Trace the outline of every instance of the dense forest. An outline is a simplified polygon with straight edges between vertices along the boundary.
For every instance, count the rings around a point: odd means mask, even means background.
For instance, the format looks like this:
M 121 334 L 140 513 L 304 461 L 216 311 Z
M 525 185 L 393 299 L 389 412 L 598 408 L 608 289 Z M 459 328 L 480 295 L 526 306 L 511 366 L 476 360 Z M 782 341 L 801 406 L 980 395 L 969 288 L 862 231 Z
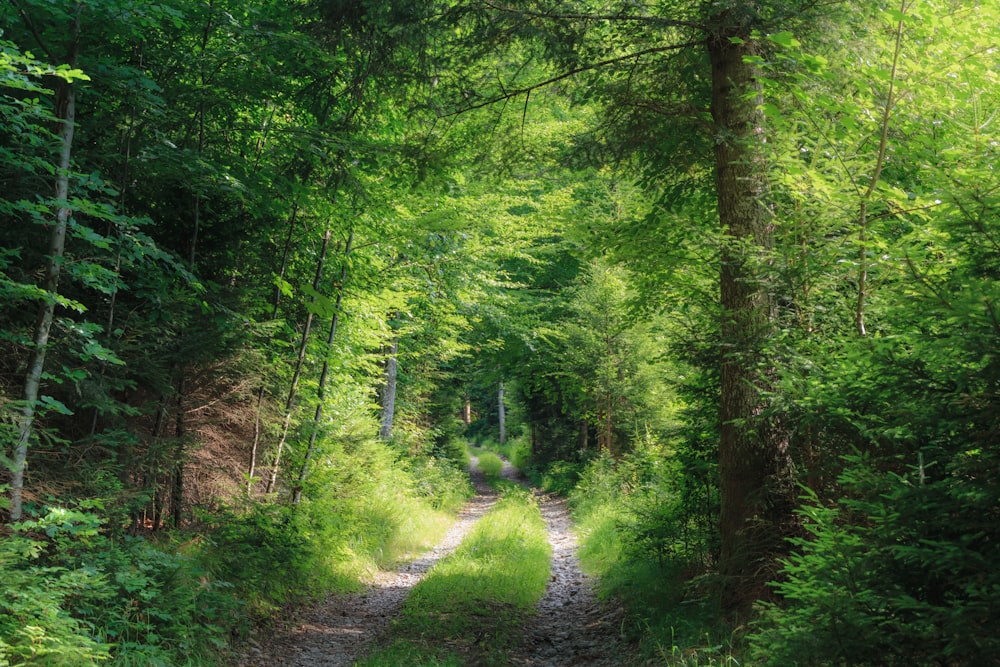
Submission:
M 994 665 L 1000 662 L 1000 7 L 991 0 L 354 0 L 10 0 L 0 13 L 0 665 L 220 665 L 259 628 L 276 627 L 294 606 L 360 586 L 377 568 L 432 545 L 472 493 L 465 470 L 470 442 L 506 456 L 540 488 L 569 497 L 585 569 L 628 612 L 622 630 L 652 665 Z

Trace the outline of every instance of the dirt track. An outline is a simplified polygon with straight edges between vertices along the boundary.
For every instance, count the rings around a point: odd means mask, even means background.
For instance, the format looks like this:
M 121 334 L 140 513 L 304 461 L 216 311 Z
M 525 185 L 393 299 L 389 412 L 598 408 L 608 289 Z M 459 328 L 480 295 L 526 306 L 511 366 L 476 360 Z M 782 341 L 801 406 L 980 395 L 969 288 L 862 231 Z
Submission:
M 375 580 L 364 592 L 346 596 L 332 596 L 319 606 L 303 612 L 289 631 L 272 636 L 258 637 L 234 664 L 238 667 L 269 667 L 275 665 L 294 667 L 335 667 L 352 665 L 373 646 L 390 639 L 391 621 L 398 616 L 408 593 L 436 562 L 454 550 L 475 524 L 496 503 L 497 495 L 473 466 L 472 478 L 478 493 L 463 510 L 440 544 L 428 553 L 391 571 L 379 573 Z M 536 492 L 553 550 L 551 580 L 534 616 L 525 620 L 523 640 L 505 662 L 512 665 L 539 667 L 587 666 L 606 667 L 633 664 L 626 647 L 618 638 L 621 612 L 597 601 L 589 582 L 580 570 L 569 513 L 564 500 Z M 502 475 L 513 480 L 517 473 L 506 463 Z

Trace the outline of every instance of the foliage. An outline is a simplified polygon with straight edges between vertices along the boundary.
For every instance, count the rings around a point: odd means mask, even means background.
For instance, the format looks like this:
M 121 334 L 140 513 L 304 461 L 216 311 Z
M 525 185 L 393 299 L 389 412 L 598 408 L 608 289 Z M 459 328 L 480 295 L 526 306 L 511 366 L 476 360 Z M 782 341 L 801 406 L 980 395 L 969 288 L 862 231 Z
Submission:
M 998 498 L 994 487 L 983 483 L 982 474 L 992 474 L 996 456 L 972 454 L 946 465 L 911 465 L 905 474 L 879 472 L 867 457 L 849 457 L 847 469 L 839 476 L 846 495 L 834 508 L 821 505 L 814 496 L 802 510 L 809 536 L 793 540 L 799 550 L 786 561 L 782 580 L 775 585 L 787 602 L 782 606 L 768 605 L 753 638 L 754 651 L 763 664 L 855 664 L 927 664 L 941 660 L 961 664 L 995 660 L 1000 654 L 995 616 L 998 590 L 995 517 Z
M 198 556 L 185 554 L 173 543 L 156 545 L 137 538 L 113 540 L 101 531 L 101 520 L 91 512 L 51 507 L 44 516 L 18 524 L 15 534 L 1 541 L 4 621 L 0 626 L 0 657 L 5 657 L 14 665 L 76 665 L 108 660 L 117 665 L 159 665 L 208 663 L 226 642 L 241 618 L 239 603 L 233 598 L 228 585 L 211 576 Z
M 678 476 L 678 458 L 655 447 L 640 448 L 619 461 L 603 455 L 587 465 L 569 498 L 581 540 L 580 557 L 585 570 L 599 578 L 601 594 L 619 599 L 629 612 L 627 632 L 641 642 L 646 652 L 678 665 L 714 664 L 723 647 L 733 650 L 726 629 L 716 620 L 717 610 L 711 580 L 702 575 L 714 536 L 697 523 L 698 508 L 688 507 L 679 487 L 685 478 Z

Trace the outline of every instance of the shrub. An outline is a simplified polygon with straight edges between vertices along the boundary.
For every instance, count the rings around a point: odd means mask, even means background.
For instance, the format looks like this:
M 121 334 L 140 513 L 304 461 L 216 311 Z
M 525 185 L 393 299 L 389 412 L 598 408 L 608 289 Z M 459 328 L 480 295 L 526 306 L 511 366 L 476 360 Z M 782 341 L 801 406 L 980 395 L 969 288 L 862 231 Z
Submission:
M 850 457 L 849 467 L 839 478 L 848 496 L 830 508 L 813 499 L 801 510 L 809 536 L 792 540 L 798 551 L 785 561 L 782 581 L 774 585 L 786 600 L 783 606 L 767 605 L 752 640 L 755 655 L 766 665 L 829 665 L 996 664 L 1000 659 L 1000 554 L 997 548 L 1000 499 L 993 483 L 997 458 L 971 451 L 930 479 L 927 466 L 919 466 L 904 474 L 880 472 L 863 457 Z

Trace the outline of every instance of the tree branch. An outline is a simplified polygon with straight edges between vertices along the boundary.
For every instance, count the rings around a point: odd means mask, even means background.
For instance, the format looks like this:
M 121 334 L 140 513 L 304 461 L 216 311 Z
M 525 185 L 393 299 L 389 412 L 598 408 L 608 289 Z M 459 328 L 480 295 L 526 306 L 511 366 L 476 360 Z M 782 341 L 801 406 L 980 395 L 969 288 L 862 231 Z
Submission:
M 539 18 L 557 20 L 625 21 L 656 24 L 671 27 L 681 27 L 701 30 L 705 27 L 693 22 L 654 16 L 644 15 L 609 14 L 564 13 L 548 12 L 539 12 L 499 5 L 489 1 L 485 0 L 484 5 L 492 9 L 503 12 L 533 18 Z
M 498 102 L 505 101 L 521 95 L 530 93 L 536 90 L 571 77 L 577 74 L 626 61 L 639 58 L 645 55 L 679 50 L 704 45 L 702 40 L 665 46 L 653 47 L 625 55 L 577 67 L 550 78 L 528 86 L 507 91 L 502 94 L 442 115 L 444 117 L 448 117 L 489 106 Z

